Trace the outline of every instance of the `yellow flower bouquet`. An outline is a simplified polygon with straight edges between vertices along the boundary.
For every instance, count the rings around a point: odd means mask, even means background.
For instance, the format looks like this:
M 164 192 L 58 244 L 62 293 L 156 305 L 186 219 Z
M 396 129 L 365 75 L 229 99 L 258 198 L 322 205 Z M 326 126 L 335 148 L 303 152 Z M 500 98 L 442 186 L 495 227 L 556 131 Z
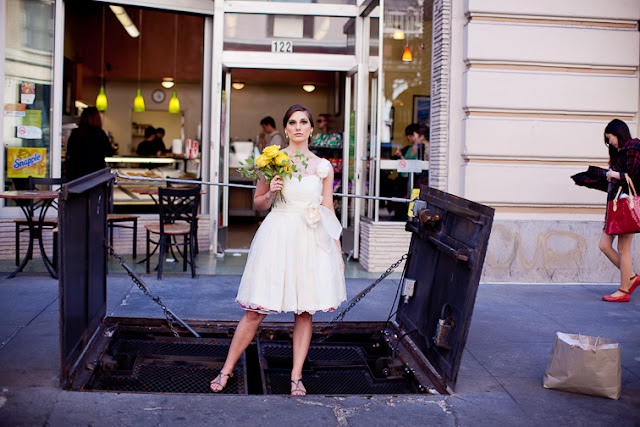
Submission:
M 272 145 L 265 148 L 260 156 L 256 158 L 252 155 L 244 163 L 240 162 L 241 168 L 237 169 L 240 174 L 246 177 L 257 180 L 262 174 L 266 179 L 268 185 L 274 177 L 279 176 L 284 179 L 291 178 L 293 173 L 298 173 L 300 172 L 287 153 L 280 150 L 280 145 Z M 280 201 L 286 202 L 281 192 L 277 190 L 274 201 L 274 204 Z M 306 159 L 298 150 L 295 156 L 301 158 L 301 163 L 306 170 L 307 164 Z M 297 177 L 301 180 L 301 174 Z

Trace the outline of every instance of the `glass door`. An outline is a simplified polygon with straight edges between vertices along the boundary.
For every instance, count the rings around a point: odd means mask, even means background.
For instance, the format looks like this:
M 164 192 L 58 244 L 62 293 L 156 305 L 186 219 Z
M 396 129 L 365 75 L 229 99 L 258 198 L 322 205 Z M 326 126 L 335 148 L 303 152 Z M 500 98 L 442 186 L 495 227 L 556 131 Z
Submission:
M 229 184 L 230 154 L 230 134 L 229 130 L 230 118 L 231 71 L 223 65 L 222 76 L 221 107 L 220 122 L 220 177 L 223 184 Z M 218 232 L 218 243 L 217 248 L 218 252 L 224 251 L 228 246 L 229 214 L 229 186 L 223 186 L 220 192 L 220 214 Z

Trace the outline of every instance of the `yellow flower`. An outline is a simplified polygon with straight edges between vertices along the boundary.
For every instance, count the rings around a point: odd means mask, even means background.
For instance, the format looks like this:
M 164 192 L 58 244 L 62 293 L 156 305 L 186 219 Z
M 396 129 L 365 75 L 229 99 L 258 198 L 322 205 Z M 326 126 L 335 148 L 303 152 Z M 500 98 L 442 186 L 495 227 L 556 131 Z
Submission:
M 280 146 L 278 145 L 272 145 L 265 148 L 261 156 L 265 156 L 267 159 L 271 159 L 277 156 L 280 152 L 279 150 Z
M 256 159 L 256 165 L 261 168 L 262 168 L 268 165 L 269 164 L 271 159 L 263 154 Z
M 289 164 L 285 164 L 284 169 L 284 170 L 286 174 L 290 174 L 292 173 L 292 169 L 290 165 Z
M 287 163 L 288 163 L 289 159 L 288 155 L 285 152 L 281 151 L 280 151 L 275 158 L 275 160 L 276 164 L 281 166 Z

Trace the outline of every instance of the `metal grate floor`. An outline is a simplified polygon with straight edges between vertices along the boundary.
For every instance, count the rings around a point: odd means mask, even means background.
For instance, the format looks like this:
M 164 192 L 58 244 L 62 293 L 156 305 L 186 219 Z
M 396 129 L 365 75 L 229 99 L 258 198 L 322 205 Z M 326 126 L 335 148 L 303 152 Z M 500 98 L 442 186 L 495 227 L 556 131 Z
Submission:
M 373 381 L 368 368 L 353 367 L 355 368 L 315 370 L 311 373 L 303 373 L 303 382 L 308 394 L 340 395 L 351 394 L 404 394 L 413 393 L 406 380 L 395 380 Z M 268 394 L 289 394 L 291 389 L 290 380 L 290 371 L 272 371 L 265 371 Z
M 317 361 L 359 361 L 366 362 L 366 356 L 361 347 L 351 346 L 321 345 L 311 344 L 307 357 L 310 362 Z M 292 358 L 292 343 L 280 343 L 276 342 L 268 343 L 261 341 L 261 345 L 262 355 L 266 358 Z
M 171 341 L 118 338 L 112 344 L 109 352 L 113 354 L 133 354 L 162 355 L 200 357 L 215 358 L 225 360 L 229 346 L 229 340 L 219 342 L 203 343 L 194 343 L 190 341 L 181 341 L 172 337 Z
M 303 381 L 308 394 L 404 394 L 413 392 L 408 381 L 403 378 L 374 378 L 369 367 L 366 353 L 364 349 L 356 344 L 337 345 L 333 344 L 312 344 L 309 349 L 308 358 L 311 369 L 303 373 Z M 290 394 L 290 370 L 281 368 L 285 365 L 290 366 L 292 362 L 292 344 L 288 342 L 268 342 L 260 341 L 258 348 L 262 362 L 261 368 L 264 372 L 267 394 Z
M 220 372 L 218 368 L 189 365 L 167 364 L 162 361 L 150 361 L 146 360 L 136 364 L 132 371 L 123 376 L 121 370 L 118 374 L 106 371 L 99 372 L 90 390 L 103 391 L 118 391 L 164 393 L 212 393 L 209 387 L 209 383 Z M 223 394 L 245 394 L 244 376 L 241 367 L 237 365 L 235 369 L 233 378 L 229 379 L 227 386 L 224 390 Z
M 107 346 L 107 350 L 99 363 L 82 389 L 89 391 L 139 392 L 148 393 L 178 393 L 201 394 L 212 393 L 209 387 L 210 381 L 217 376 L 226 358 L 231 340 L 227 338 L 205 339 L 180 338 L 160 336 L 115 334 Z M 303 375 L 304 384 L 309 394 L 336 395 L 410 394 L 416 392 L 413 380 L 405 377 L 386 377 L 376 375 L 381 358 L 379 354 L 368 354 L 369 343 L 363 344 L 351 342 L 337 343 L 311 343 Z M 290 371 L 292 363 L 292 341 L 267 341 L 259 339 L 238 362 L 222 394 L 233 395 L 245 395 L 249 393 L 290 394 Z

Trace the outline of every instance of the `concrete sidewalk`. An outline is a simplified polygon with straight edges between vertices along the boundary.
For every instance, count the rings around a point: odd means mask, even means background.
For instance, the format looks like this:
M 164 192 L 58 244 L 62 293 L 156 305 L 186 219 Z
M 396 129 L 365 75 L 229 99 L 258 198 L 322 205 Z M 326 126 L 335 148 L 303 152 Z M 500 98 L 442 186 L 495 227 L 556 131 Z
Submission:
M 480 286 L 456 390 L 452 396 L 403 395 L 328 397 L 312 395 L 300 399 L 287 396 L 262 396 L 186 395 L 80 392 L 65 391 L 58 388 L 59 353 L 58 346 L 58 282 L 41 273 L 21 273 L 16 279 L 0 279 L 0 425 L 95 426 L 215 425 L 220 426 L 267 425 L 290 426 L 361 426 L 470 425 L 640 425 L 640 295 L 634 295 L 630 303 L 607 303 L 600 300 L 601 296 L 614 290 L 616 285 L 507 285 L 485 284 Z M 618 401 L 543 389 L 542 378 L 556 331 L 606 337 L 621 342 L 623 392 Z M 160 282 L 152 276 L 143 276 L 153 291 L 177 314 L 185 319 L 238 320 L 243 312 L 233 301 L 240 277 L 199 275 L 196 279 L 170 275 Z M 116 316 L 139 317 L 164 317 L 159 307 L 135 287 L 128 277 L 122 274 L 109 274 L 108 279 L 108 313 Z M 398 280 L 384 280 L 348 314 L 345 320 L 383 320 L 387 318 Z M 349 299 L 370 283 L 371 279 L 347 279 Z M 269 316 L 269 321 L 292 320 L 291 315 Z M 313 318 L 318 321 L 328 320 L 334 314 L 324 313 Z

